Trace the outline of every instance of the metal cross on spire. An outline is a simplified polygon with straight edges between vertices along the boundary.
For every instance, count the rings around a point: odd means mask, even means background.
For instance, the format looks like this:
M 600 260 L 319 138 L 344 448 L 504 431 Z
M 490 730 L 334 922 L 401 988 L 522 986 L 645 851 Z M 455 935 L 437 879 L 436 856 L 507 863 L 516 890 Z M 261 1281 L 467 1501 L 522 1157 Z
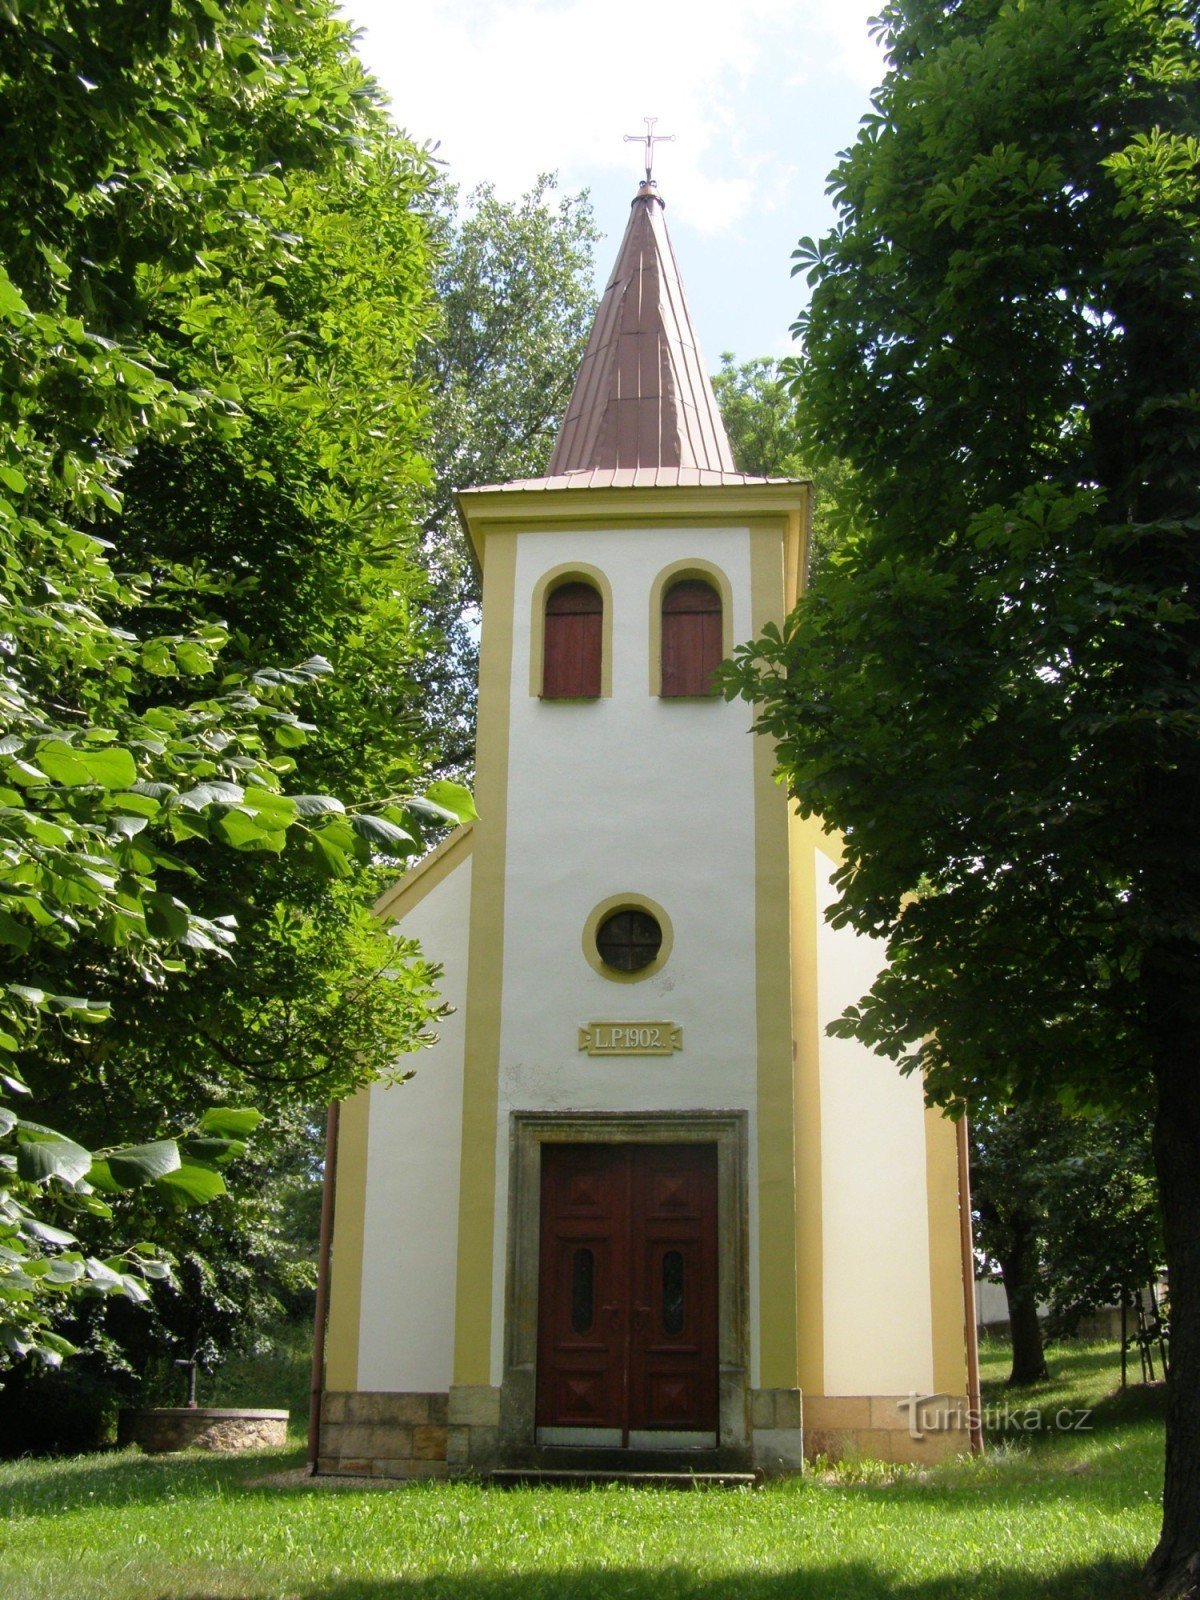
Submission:
M 623 135 L 624 142 L 633 142 L 642 143 L 645 148 L 645 180 L 647 184 L 653 184 L 652 172 L 655 143 L 664 142 L 674 142 L 676 136 L 654 135 L 653 128 L 658 119 L 647 115 L 643 119 L 646 124 L 646 133 L 642 135 Z

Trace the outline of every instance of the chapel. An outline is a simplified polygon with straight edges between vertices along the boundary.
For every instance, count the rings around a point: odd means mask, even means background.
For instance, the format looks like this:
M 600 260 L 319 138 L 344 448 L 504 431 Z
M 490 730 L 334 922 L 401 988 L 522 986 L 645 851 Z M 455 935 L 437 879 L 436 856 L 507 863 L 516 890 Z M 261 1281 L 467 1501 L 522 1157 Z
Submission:
M 318 1472 L 396 1476 L 634 1470 L 791 1472 L 818 1453 L 920 1461 L 967 1450 L 967 1343 L 973 1332 L 960 1134 L 890 1062 L 825 1028 L 870 986 L 883 958 L 877 943 L 828 922 L 839 840 L 795 813 L 749 707 L 714 692 L 713 670 L 735 647 L 786 617 L 806 578 L 810 485 L 738 473 L 698 349 L 656 188 L 640 186 L 545 477 L 463 490 L 458 506 L 483 583 L 476 792 L 478 820 L 458 829 L 384 895 L 376 910 L 443 967 L 442 994 L 453 1008 L 407 1084 L 366 1090 L 341 1107 L 334 1180 L 331 1279 L 316 1464 Z

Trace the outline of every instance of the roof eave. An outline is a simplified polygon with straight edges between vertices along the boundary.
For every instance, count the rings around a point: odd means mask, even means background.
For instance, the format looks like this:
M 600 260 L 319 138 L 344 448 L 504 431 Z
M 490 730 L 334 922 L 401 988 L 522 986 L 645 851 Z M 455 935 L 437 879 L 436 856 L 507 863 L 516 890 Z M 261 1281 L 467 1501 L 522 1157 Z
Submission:
M 602 523 L 607 519 L 646 518 L 650 523 L 695 518 L 711 523 L 715 515 L 724 521 L 741 517 L 779 516 L 794 525 L 795 558 L 799 563 L 796 582 L 807 564 L 811 510 L 811 479 L 769 479 L 723 484 L 543 488 L 544 479 L 510 485 L 492 485 L 458 491 L 455 502 L 476 571 L 483 574 L 487 532 L 535 528 L 541 524 L 559 525 L 572 522 Z

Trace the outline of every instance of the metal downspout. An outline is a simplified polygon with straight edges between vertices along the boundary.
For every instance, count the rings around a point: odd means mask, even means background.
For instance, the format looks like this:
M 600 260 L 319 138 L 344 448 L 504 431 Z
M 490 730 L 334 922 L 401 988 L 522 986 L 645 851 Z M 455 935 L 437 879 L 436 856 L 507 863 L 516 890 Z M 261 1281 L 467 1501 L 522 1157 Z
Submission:
M 972 1224 L 967 1113 L 965 1109 L 955 1123 L 957 1149 L 961 1262 L 963 1285 L 970 1443 L 972 1454 L 981 1455 L 983 1451 L 982 1417 Z
M 308 1433 L 307 1464 L 310 1475 L 316 1475 L 320 1449 L 320 1426 L 323 1395 L 326 1333 L 339 1125 L 339 1102 L 330 1103 L 327 1114 L 318 1258 Z

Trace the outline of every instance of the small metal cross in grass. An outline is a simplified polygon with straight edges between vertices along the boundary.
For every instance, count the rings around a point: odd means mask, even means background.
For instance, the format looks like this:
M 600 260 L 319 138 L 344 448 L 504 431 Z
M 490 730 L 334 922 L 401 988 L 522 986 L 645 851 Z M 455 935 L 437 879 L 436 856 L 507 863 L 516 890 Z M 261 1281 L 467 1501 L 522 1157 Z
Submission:
M 193 1351 L 189 1357 L 175 1359 L 174 1364 L 187 1371 L 187 1390 L 186 1407 L 190 1409 L 197 1409 L 197 1396 L 196 1392 L 198 1361 L 197 1351 Z

